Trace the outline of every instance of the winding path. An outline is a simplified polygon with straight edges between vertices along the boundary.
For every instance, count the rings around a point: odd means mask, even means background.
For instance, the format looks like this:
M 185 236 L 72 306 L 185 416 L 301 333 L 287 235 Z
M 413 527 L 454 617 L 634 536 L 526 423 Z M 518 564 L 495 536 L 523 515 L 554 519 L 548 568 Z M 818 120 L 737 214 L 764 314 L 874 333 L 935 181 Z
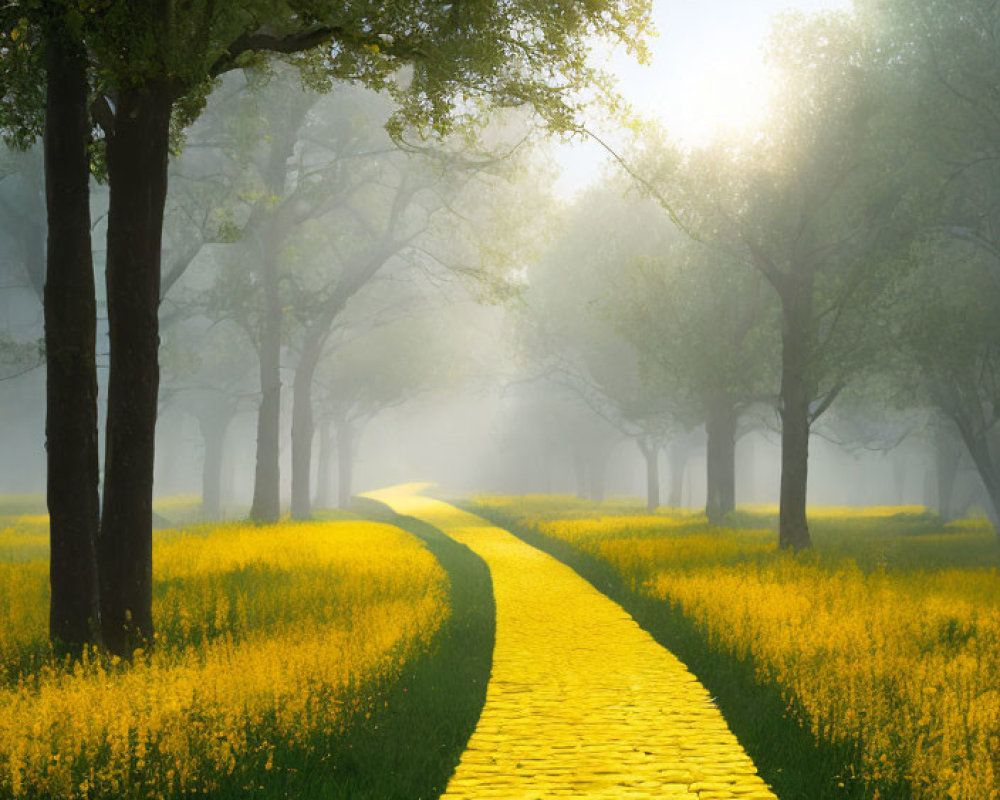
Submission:
M 413 484 L 367 494 L 398 513 L 424 520 L 482 556 L 492 573 L 496 606 L 496 639 L 491 676 L 482 717 L 441 800 L 530 800 L 559 797 L 592 798 L 662 798 L 666 800 L 776 800 L 729 728 L 707 692 L 679 660 L 653 640 L 622 608 L 604 596 L 567 566 L 478 517 L 416 493 L 425 485 Z

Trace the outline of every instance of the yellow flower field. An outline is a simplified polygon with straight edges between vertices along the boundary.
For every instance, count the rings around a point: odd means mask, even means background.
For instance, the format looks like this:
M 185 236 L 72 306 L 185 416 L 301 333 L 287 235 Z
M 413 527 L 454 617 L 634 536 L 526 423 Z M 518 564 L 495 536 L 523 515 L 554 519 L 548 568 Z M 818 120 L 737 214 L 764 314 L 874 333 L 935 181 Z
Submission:
M 209 791 L 230 775 L 283 769 L 282 756 L 290 750 L 322 746 L 364 701 L 366 689 L 395 676 L 407 658 L 425 647 L 448 615 L 446 576 L 431 554 L 412 536 L 388 525 L 365 522 L 308 523 L 255 527 L 236 524 L 157 533 L 154 551 L 156 647 L 127 666 L 94 657 L 72 667 L 52 663 L 44 646 L 47 605 L 47 562 L 20 556 L 37 550 L 40 521 L 29 517 L 0 529 L 0 645 L 3 659 L 0 692 L 0 796 L 80 798 L 111 796 L 154 798 Z
M 776 684 L 793 710 L 820 740 L 856 744 L 864 779 L 907 782 L 918 799 L 995 800 L 1000 797 L 1000 574 L 996 566 L 955 568 L 947 563 L 966 564 L 968 554 L 996 550 L 994 535 L 985 522 L 967 521 L 928 531 L 923 509 L 873 509 L 870 514 L 826 508 L 817 514 L 818 552 L 795 556 L 778 552 L 773 530 L 715 529 L 689 515 L 632 516 L 614 513 L 582 519 L 575 504 L 565 519 L 558 518 L 558 501 L 529 500 L 530 512 L 519 498 L 477 498 L 477 502 L 514 515 L 547 536 L 563 540 L 610 563 L 621 577 L 644 594 L 670 602 L 698 625 L 715 650 L 753 662 L 758 681 Z M 905 549 L 920 553 L 921 564 L 914 567 Z M 908 568 L 882 562 L 887 553 Z M 855 550 L 865 567 L 842 553 Z M 908 534 L 906 526 L 921 529 L 920 535 Z M 868 528 L 881 530 L 879 542 Z

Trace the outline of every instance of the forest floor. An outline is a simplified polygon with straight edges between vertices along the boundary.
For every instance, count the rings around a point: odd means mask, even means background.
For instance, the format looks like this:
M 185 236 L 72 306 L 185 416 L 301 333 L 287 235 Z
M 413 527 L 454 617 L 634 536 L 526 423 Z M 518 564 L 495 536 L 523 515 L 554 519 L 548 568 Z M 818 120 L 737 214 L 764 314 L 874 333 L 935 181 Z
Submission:
M 480 720 L 442 799 L 583 797 L 592 798 L 672 798 L 676 800 L 762 800 L 774 798 L 703 686 L 678 659 L 661 646 L 622 609 L 567 566 L 481 518 L 416 493 L 419 484 L 367 494 L 399 513 L 433 525 L 480 556 L 491 570 L 496 604 L 496 637 L 491 678 Z

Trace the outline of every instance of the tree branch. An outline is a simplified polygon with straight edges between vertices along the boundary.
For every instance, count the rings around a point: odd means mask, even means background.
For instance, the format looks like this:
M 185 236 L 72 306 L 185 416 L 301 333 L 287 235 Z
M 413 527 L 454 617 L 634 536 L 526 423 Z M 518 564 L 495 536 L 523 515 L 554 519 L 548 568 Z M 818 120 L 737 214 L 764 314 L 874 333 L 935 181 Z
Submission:
M 332 39 L 344 30 L 338 26 L 316 28 L 282 36 L 275 35 L 260 31 L 243 34 L 235 39 L 226 49 L 225 53 L 219 56 L 209 69 L 209 75 L 216 77 L 236 67 L 238 59 L 247 53 L 266 51 L 278 53 L 294 53 L 308 50 Z

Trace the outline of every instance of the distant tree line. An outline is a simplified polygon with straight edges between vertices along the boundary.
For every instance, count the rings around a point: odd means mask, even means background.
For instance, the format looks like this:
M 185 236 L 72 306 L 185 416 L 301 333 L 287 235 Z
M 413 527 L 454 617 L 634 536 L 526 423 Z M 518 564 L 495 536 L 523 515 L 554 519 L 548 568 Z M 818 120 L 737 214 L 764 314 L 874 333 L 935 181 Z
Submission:
M 774 29 L 768 55 L 779 82 L 765 122 L 753 136 L 727 135 L 704 147 L 682 149 L 648 125 L 629 151 L 617 155 L 624 177 L 609 178 L 569 208 L 555 243 L 532 270 L 524 319 L 523 350 L 536 373 L 556 381 L 624 435 L 635 438 L 649 465 L 649 506 L 659 504 L 656 453 L 670 441 L 685 442 L 689 431 L 702 426 L 707 440 L 707 515 L 715 523 L 735 508 L 734 439 L 774 413 L 781 438 L 780 544 L 798 550 L 812 545 L 806 517 L 809 440 L 822 416 L 831 430 L 864 437 L 851 418 L 881 420 L 894 443 L 919 426 L 937 451 L 939 504 L 947 518 L 961 447 L 981 478 L 990 519 L 1000 533 L 1000 443 L 997 435 L 1000 340 L 1000 252 L 997 223 L 998 105 L 1000 7 L 980 0 L 864 0 L 849 12 L 785 15 Z

